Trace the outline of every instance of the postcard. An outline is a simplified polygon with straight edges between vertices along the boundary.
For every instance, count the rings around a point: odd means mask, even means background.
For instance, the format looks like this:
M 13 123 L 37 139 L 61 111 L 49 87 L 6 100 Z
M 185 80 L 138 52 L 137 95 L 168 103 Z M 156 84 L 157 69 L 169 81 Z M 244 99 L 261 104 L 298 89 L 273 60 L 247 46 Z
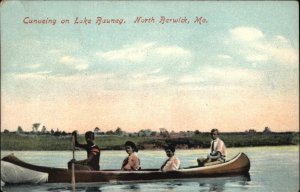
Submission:
M 285 190 L 288 183 L 291 191 L 299 190 L 299 158 L 298 154 L 299 142 L 299 5 L 297 1 L 108 1 L 1 1 L 1 154 L 1 158 L 12 151 L 30 161 L 39 154 L 33 152 L 23 156 L 24 151 L 43 151 L 44 159 L 53 150 L 57 157 L 63 154 L 62 151 L 71 149 L 71 133 L 76 130 L 83 143 L 85 132 L 91 131 L 96 134 L 96 140 L 101 150 L 122 150 L 126 140 L 133 140 L 140 149 L 139 155 L 142 165 L 147 168 L 160 167 L 166 158 L 165 153 L 156 152 L 148 157 L 147 150 L 161 149 L 165 141 L 176 143 L 178 151 L 177 155 L 181 162 L 181 166 L 195 166 L 203 149 L 211 145 L 209 132 L 216 127 L 232 156 L 241 151 L 248 155 L 251 161 L 250 176 L 238 189 L 247 188 L 251 191 L 268 191 Z M 218 180 L 222 184 L 215 186 L 213 180 L 207 178 L 200 181 L 191 180 L 187 183 L 158 183 L 158 190 L 165 191 L 171 186 L 171 191 L 187 191 L 190 187 L 195 190 L 202 190 L 233 191 L 232 184 L 238 180 Z M 102 161 L 104 168 L 117 169 L 126 154 L 112 151 L 108 152 L 101 153 L 100 170 Z M 64 159 L 47 161 L 39 159 L 40 165 L 65 166 L 72 156 L 70 152 Z M 118 185 L 114 184 L 93 188 L 95 191 L 124 190 L 132 185 Z M 60 190 L 60 189 L 34 185 L 28 190 Z M 277 154 L 278 161 L 272 162 L 273 156 L 259 156 L 260 149 L 266 154 Z M 132 190 L 146 190 L 144 183 L 133 185 Z M 278 179 L 280 173 L 288 171 L 283 179 L 285 184 L 281 185 Z M 7 191 L 16 190 L 18 186 L 9 186 L 3 184 Z M 265 171 L 276 171 L 271 178 Z M 289 166 L 284 169 L 285 156 Z M 158 160 L 149 160 L 163 154 Z M 262 177 L 267 178 L 265 183 L 259 179 Z M 268 162 L 272 164 L 264 166 Z

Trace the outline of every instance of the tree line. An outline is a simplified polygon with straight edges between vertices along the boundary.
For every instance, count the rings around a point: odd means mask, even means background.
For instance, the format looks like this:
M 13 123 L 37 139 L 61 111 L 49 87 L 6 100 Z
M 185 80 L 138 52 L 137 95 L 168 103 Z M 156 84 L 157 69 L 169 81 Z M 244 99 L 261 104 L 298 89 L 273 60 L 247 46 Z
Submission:
M 198 130 L 192 131 L 181 131 L 177 132 L 173 131 L 168 131 L 168 130 L 164 128 L 160 128 L 159 131 L 154 131 L 150 129 L 142 129 L 137 132 L 127 132 L 118 127 L 114 130 L 102 131 L 99 127 L 95 127 L 94 130 L 93 130 L 96 136 L 127 136 L 132 137 L 130 136 L 147 137 L 155 137 L 172 138 L 196 136 L 207 132 L 202 132 Z M 37 135 L 43 135 L 62 136 L 66 136 L 71 135 L 71 132 L 70 132 L 63 131 L 56 128 L 56 130 L 52 129 L 48 130 L 46 126 L 40 123 L 36 123 L 32 124 L 32 131 L 24 131 L 22 127 L 18 126 L 16 131 L 11 131 L 11 132 L 7 129 L 4 129 L 3 133 L 11 133 L 21 134 L 28 135 L 32 134 Z M 259 133 L 254 129 L 251 129 L 244 131 L 244 133 L 251 134 Z M 266 126 L 262 132 L 263 133 L 272 133 L 270 127 Z

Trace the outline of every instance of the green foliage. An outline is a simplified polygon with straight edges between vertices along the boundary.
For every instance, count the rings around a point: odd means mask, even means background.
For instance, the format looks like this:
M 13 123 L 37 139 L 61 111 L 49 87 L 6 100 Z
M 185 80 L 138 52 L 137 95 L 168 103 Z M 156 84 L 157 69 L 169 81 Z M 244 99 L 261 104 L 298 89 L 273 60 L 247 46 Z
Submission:
M 177 145 L 177 148 L 209 148 L 211 140 L 209 133 L 200 133 L 189 137 L 174 138 L 154 137 L 122 136 L 111 135 L 107 136 L 97 136 L 96 134 L 95 142 L 101 149 L 114 150 L 118 150 L 123 149 L 124 143 L 128 140 L 135 142 L 139 149 L 152 149 L 163 148 L 167 143 L 171 143 Z M 1 150 L 72 150 L 72 139 L 70 135 L 60 136 L 51 135 L 27 134 L 17 134 L 14 132 L 3 132 L 1 135 Z M 273 133 L 224 133 L 220 136 L 224 141 L 227 147 L 264 146 L 289 145 L 299 145 L 299 132 L 276 133 L 272 132 Z M 79 135 L 77 140 L 81 143 L 85 143 L 84 135 Z
M 7 134 L 1 134 L 1 150 L 65 150 L 72 149 L 71 138 L 65 138 L 46 135 L 19 135 L 11 133 Z
M 141 146 L 142 143 L 152 140 L 150 139 L 152 138 L 134 136 L 130 137 L 126 136 L 104 136 L 100 137 L 96 137 L 95 142 L 96 143 L 104 149 L 123 149 L 123 147 L 126 141 L 129 140 L 135 143 L 136 143 L 137 146 Z
M 299 144 L 299 133 L 293 133 L 293 135 L 291 139 L 291 144 L 294 144 L 295 145 Z

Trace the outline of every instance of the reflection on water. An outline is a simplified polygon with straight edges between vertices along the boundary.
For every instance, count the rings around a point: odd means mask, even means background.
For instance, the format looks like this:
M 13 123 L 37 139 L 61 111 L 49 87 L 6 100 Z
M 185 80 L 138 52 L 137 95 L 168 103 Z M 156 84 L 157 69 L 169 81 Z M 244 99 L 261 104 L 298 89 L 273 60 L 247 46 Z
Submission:
M 98 188 L 100 187 L 88 187 L 86 190 L 86 192 L 100 192 L 102 191 Z
M 116 191 L 120 192 L 131 191 L 146 191 L 144 192 L 153 191 L 157 192 L 162 191 L 174 192 L 177 191 L 198 191 L 202 192 L 206 191 L 217 192 L 221 192 L 232 187 L 235 191 L 239 191 L 251 181 L 250 175 L 239 175 L 241 176 L 221 177 L 211 178 L 183 179 L 173 180 L 159 181 L 143 182 L 135 183 L 131 182 L 113 183 L 86 183 L 88 184 L 81 183 L 76 185 L 76 191 L 81 192 L 107 192 Z M 45 184 L 41 185 L 7 185 L 5 188 L 6 191 L 26 191 L 27 187 L 31 191 L 44 191 L 59 192 L 72 191 L 72 188 L 70 184 Z
M 199 181 L 200 190 L 201 188 L 200 192 L 204 191 L 208 191 L 221 192 L 225 190 L 228 186 L 228 185 L 235 186 L 233 185 L 240 186 L 240 188 L 244 188 L 242 187 L 250 184 L 248 183 L 252 180 L 251 179 L 249 174 L 245 175 L 232 177 L 219 178 L 209 179 L 202 179 L 200 183 Z M 226 184 L 226 188 L 225 186 Z M 201 189 L 202 188 L 204 189 Z

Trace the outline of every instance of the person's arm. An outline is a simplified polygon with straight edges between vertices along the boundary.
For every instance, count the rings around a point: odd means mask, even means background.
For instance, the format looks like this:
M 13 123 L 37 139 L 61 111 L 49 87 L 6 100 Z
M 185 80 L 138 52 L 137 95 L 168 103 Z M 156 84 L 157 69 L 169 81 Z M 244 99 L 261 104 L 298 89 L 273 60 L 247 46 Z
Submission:
M 132 154 L 132 155 L 128 157 L 127 164 L 124 165 L 122 169 L 125 170 L 138 170 L 140 166 L 140 163 L 138 157 L 136 155 Z
M 139 170 L 140 166 L 140 162 L 137 156 L 133 156 L 132 160 L 131 158 L 131 164 L 130 162 L 131 166 L 131 169 L 134 170 Z
M 87 159 L 83 160 L 75 161 L 75 164 L 86 165 L 88 164 Z
M 180 160 L 176 158 L 175 158 L 172 164 L 172 170 L 178 170 L 180 166 Z
M 74 136 L 75 140 L 75 147 L 79 147 L 85 149 L 87 149 L 87 145 L 85 144 L 80 144 L 77 139 L 77 131 L 73 131 L 72 134 Z
M 121 168 L 122 170 L 126 170 L 124 168 L 128 163 L 128 158 L 130 157 L 126 157 L 123 161 Z
M 223 141 L 221 140 L 219 140 L 217 147 L 217 149 L 215 149 L 221 153 L 220 155 L 224 157 L 228 154 L 226 154 L 227 152 L 226 151 L 226 147 Z
M 129 157 L 128 157 L 124 159 L 123 163 L 122 170 L 129 171 L 131 170 L 130 159 Z
M 220 158 L 221 157 L 221 153 L 218 151 L 214 151 L 210 153 L 209 156 L 210 159 L 215 159 L 213 160 Z

